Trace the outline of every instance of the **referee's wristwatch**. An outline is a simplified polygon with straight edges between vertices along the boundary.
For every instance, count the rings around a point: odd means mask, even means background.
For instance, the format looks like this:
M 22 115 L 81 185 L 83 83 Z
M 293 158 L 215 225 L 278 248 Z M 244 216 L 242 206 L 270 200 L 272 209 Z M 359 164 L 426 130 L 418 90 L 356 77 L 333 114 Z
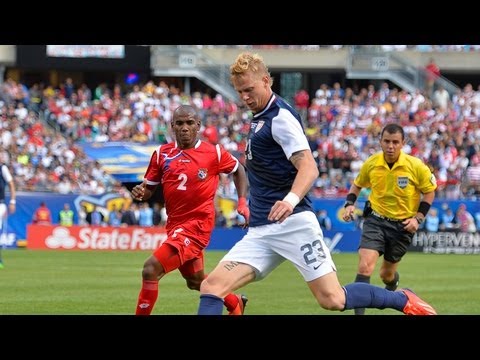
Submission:
M 423 223 L 424 219 L 417 216 L 413 217 L 415 218 L 419 225 L 421 225 Z

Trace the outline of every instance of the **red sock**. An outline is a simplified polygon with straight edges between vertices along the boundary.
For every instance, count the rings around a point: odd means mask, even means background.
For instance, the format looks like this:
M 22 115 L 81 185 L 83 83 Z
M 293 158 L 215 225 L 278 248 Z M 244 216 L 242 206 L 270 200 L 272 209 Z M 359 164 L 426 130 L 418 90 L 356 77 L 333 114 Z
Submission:
M 238 296 L 233 293 L 229 293 L 224 299 L 224 304 L 228 312 L 230 312 L 234 310 L 237 306 L 239 302 Z M 204 279 L 205 279 L 209 276 L 206 273 Z
M 229 312 L 234 310 L 237 306 L 239 302 L 239 300 L 236 294 L 232 293 L 229 293 L 224 299 L 224 304 L 226 308 Z
M 152 311 L 158 296 L 158 281 L 144 280 L 142 282 L 142 287 L 138 299 L 136 310 L 136 315 L 150 315 Z

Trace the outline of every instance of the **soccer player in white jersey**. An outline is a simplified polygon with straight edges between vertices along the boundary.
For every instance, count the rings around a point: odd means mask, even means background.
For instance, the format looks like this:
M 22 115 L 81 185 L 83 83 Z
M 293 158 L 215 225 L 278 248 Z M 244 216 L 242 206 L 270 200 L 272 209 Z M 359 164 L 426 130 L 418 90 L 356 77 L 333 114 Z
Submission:
M 342 287 L 337 279 L 336 269 L 328 248 L 323 241 L 323 235 L 307 194 L 319 173 L 303 130 L 300 116 L 287 102 L 272 91 L 273 80 L 262 58 L 257 54 L 246 52 L 239 55 L 230 68 L 231 80 L 241 99 L 253 113 L 245 154 L 250 191 L 249 203 L 250 215 L 249 229 L 246 235 L 238 241 L 203 282 L 200 289 L 199 315 L 222 315 L 223 297 L 232 291 L 264 278 L 285 260 L 291 261 L 303 277 L 320 306 L 325 309 L 340 311 L 362 307 L 383 309 L 392 308 L 409 315 L 436 315 L 435 310 L 410 290 L 389 291 L 383 288 L 364 283 L 353 283 Z
M 16 209 L 16 191 L 14 181 L 9 169 L 6 164 L 8 157 L 3 151 L 0 155 L 0 235 L 6 236 L 7 230 L 7 223 L 8 213 L 13 214 Z M 10 198 L 8 210 L 5 201 L 5 193 L 7 185 L 9 186 L 10 190 Z M 4 245 L 0 242 L 0 269 L 3 269 L 4 267 L 3 261 L 1 255 L 1 249 Z

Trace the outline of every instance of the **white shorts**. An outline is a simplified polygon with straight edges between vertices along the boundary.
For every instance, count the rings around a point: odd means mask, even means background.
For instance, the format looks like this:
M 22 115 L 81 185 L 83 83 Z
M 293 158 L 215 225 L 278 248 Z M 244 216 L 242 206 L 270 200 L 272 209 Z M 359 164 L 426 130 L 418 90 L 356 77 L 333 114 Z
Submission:
M 315 214 L 310 211 L 304 211 L 290 216 L 281 224 L 276 223 L 250 228 L 247 234 L 231 248 L 221 261 L 234 261 L 244 263 L 253 267 L 256 272 L 256 281 L 263 279 L 273 270 L 286 260 L 292 262 L 307 282 L 337 270 L 334 263 L 329 250 L 323 240 L 323 234 Z
M 7 207 L 5 203 L 0 203 L 0 230 L 4 229 L 3 228 L 3 226 L 7 216 Z

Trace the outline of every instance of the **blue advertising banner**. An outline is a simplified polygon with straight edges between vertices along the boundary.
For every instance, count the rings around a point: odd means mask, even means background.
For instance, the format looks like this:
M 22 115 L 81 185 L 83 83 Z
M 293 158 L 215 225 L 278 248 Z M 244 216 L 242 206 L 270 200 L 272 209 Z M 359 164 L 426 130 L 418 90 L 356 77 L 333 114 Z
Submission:
M 332 253 L 347 252 L 356 252 L 360 240 L 361 232 L 359 231 L 324 231 L 324 241 Z M 226 229 L 218 229 L 218 228 L 213 231 L 210 243 L 206 250 L 228 250 L 246 234 L 246 230 L 240 228 Z
M 74 224 L 79 224 L 79 212 L 83 209 L 91 211 L 96 205 L 106 218 L 110 211 L 115 207 L 122 206 L 126 200 L 119 194 L 108 194 L 95 196 L 70 194 L 66 195 L 50 193 L 37 193 L 19 192 L 17 195 L 16 213 L 8 215 L 7 222 L 6 233 L 3 237 L 4 241 L 0 245 L 4 247 L 17 247 L 17 241 L 27 239 L 26 232 L 27 225 L 32 223 L 33 214 L 40 205 L 41 202 L 45 202 L 51 213 L 53 224 L 59 224 L 59 214 L 65 203 L 69 204 L 74 213 Z M 7 245 L 5 241 L 9 242 Z
M 343 206 L 345 202 L 345 199 L 312 199 L 313 207 L 316 212 L 322 209 L 326 210 L 332 222 L 332 230 L 345 231 L 352 231 L 361 229 L 358 221 L 346 222 L 342 219 L 343 210 Z M 446 208 L 452 209 L 455 214 L 460 204 L 465 204 L 468 211 L 475 217 L 475 214 L 480 213 L 480 201 L 460 200 L 435 200 L 432 207 L 438 209 L 438 215 L 440 218 Z M 355 212 L 357 221 L 361 217 L 367 198 L 359 198 L 356 203 L 356 208 Z M 476 231 L 480 231 L 479 227 Z
M 26 239 L 26 226 L 31 223 L 34 212 L 43 200 L 51 211 L 53 224 L 59 224 L 59 214 L 66 202 L 74 212 L 74 224 L 79 224 L 79 213 L 82 208 L 90 210 L 96 205 L 106 218 L 109 212 L 118 205 L 122 206 L 126 200 L 119 194 L 112 193 L 99 196 L 77 195 L 65 195 L 50 193 L 36 193 L 18 192 L 16 212 L 8 216 L 6 231 L 0 237 L 0 246 L 7 247 L 16 247 L 16 241 Z M 344 199 L 313 199 L 313 206 L 315 210 L 325 209 L 332 221 L 332 230 L 324 231 L 325 241 L 332 251 L 355 252 L 361 235 L 359 224 L 355 222 L 346 223 L 341 218 L 343 209 Z M 232 229 L 215 229 L 212 235 L 212 239 L 209 248 L 214 250 L 218 249 L 227 250 L 243 237 L 246 230 L 236 228 Z M 455 213 L 460 204 L 465 204 L 469 212 L 480 219 L 480 202 L 474 201 L 453 200 L 445 201 L 434 201 L 433 207 L 438 208 L 440 217 L 446 207 L 451 208 Z M 357 216 L 362 213 L 365 200 L 358 199 L 357 204 Z M 480 226 L 476 231 L 480 231 Z
M 108 142 L 106 143 L 88 143 L 80 144 L 87 155 L 101 164 L 103 169 L 117 180 L 121 182 L 135 182 L 142 181 L 151 156 L 154 150 L 158 149 L 158 144 L 144 145 L 136 143 L 116 142 Z

